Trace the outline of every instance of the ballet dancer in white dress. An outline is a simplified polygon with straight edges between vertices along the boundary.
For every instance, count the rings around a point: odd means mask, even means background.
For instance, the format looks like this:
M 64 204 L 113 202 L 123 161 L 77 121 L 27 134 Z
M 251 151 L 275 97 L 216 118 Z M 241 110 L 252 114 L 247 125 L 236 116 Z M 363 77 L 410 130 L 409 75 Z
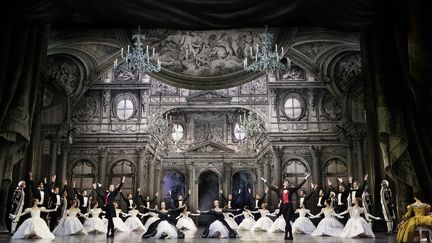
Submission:
M 262 202 L 261 209 L 259 209 L 255 212 L 259 212 L 261 217 L 256 221 L 252 229 L 252 231 L 266 231 L 270 228 L 273 223 L 272 219 L 267 216 L 272 216 L 267 208 L 267 204 Z
M 188 211 L 186 205 L 183 209 L 183 212 L 176 218 L 177 220 L 176 227 L 180 230 L 187 230 L 196 231 L 197 229 L 197 228 L 193 221 L 189 216 L 199 216 L 199 214 L 195 214 Z
M 312 222 L 306 215 L 313 217 L 314 215 L 311 214 L 309 209 L 305 209 L 304 204 L 301 204 L 299 209 L 296 210 L 295 213 L 300 215 L 299 216 L 294 222 L 292 225 L 292 229 L 294 234 L 310 234 L 317 229 L 315 226 Z
M 236 221 L 234 219 L 235 215 L 231 212 L 223 212 L 224 219 L 225 221 L 233 230 L 237 230 L 238 229 L 238 225 Z M 227 209 L 227 207 L 224 208 Z
M 78 204 L 76 200 L 73 200 L 70 209 L 66 210 L 66 212 L 62 219 L 54 230 L 53 233 L 54 235 L 63 236 L 73 235 L 78 234 L 87 235 L 87 233 L 78 217 L 76 216 L 86 217 L 82 214 L 81 213 L 79 207 L 78 209 Z
M 149 217 L 146 221 L 144 225 L 144 226 L 147 230 L 151 224 L 159 220 L 160 220 L 160 219 L 157 213 L 149 211 L 146 208 L 147 213 L 144 214 L 144 216 L 149 216 Z M 157 210 L 158 208 L 157 204 L 156 206 L 155 204 L 154 210 Z M 145 206 L 140 206 L 143 207 Z
M 115 209 L 115 217 L 112 218 L 114 225 L 115 230 L 121 232 L 130 232 L 130 230 L 129 228 L 123 221 L 120 217 L 120 215 L 124 216 L 128 216 L 118 208 L 118 204 L 117 203 L 113 203 L 113 205 Z
M 146 231 L 146 229 L 139 218 L 137 217 L 140 216 L 144 217 L 144 214 L 140 213 L 139 210 L 136 209 L 136 205 L 134 204 L 131 205 L 132 209 L 124 216 L 130 216 L 130 217 L 126 219 L 125 223 L 126 225 L 130 230 L 131 231 Z
M 159 219 L 151 224 L 147 229 L 145 233 L 141 238 L 148 239 L 150 238 L 155 239 L 161 239 L 159 238 L 171 239 L 184 238 L 185 234 L 178 230 L 174 224 L 171 215 L 181 211 L 185 207 L 183 204 L 183 207 L 174 209 L 166 209 L 166 202 L 161 202 L 160 206 L 160 210 L 154 209 L 150 209 L 146 208 L 148 211 L 153 212 L 158 214 Z
M 254 217 L 248 206 L 245 206 L 243 211 L 242 214 L 239 214 L 235 216 L 235 218 L 239 217 L 243 215 L 244 217 L 243 221 L 239 224 L 238 230 L 251 231 L 254 226 L 256 222 L 254 219 Z
M 273 223 L 268 229 L 267 232 L 272 233 L 276 233 L 285 232 L 286 223 L 284 218 L 282 214 L 281 213 L 278 218 L 277 216 L 280 211 L 280 209 L 279 208 L 275 210 L 274 213 L 270 214 L 273 216 L 276 216 L 277 218 Z
M 368 214 L 365 208 L 360 206 L 360 199 L 355 197 L 354 202 L 354 206 L 350 207 L 345 211 L 338 215 L 343 215 L 348 213 L 350 214 L 350 218 L 347 222 L 345 226 L 341 235 L 342 238 L 348 238 L 361 237 L 374 238 L 375 236 L 368 222 L 370 217 L 374 219 L 379 220 L 380 218 L 372 216 L 373 215 Z M 360 215 L 362 214 L 365 216 L 366 220 Z
M 39 201 L 37 198 L 32 201 L 32 207 L 26 209 L 21 213 L 17 215 L 9 215 L 14 219 L 22 216 L 29 213 L 31 214 L 31 218 L 26 219 L 19 227 L 15 232 L 11 239 L 25 239 L 30 238 L 49 239 L 53 239 L 56 237 L 51 232 L 45 221 L 40 217 L 40 212 L 53 212 L 57 210 L 57 208 L 48 210 L 44 207 L 38 207 Z
M 87 233 L 107 233 L 107 228 L 103 221 L 99 216 L 103 212 L 101 208 L 98 208 L 98 203 L 99 202 L 95 201 L 92 208 L 84 215 L 87 217 L 83 225 Z M 92 216 L 90 217 L 87 216 Z
M 320 218 L 323 213 L 325 217 L 320 221 L 316 229 L 316 230 L 311 233 L 312 236 L 329 236 L 340 237 L 343 231 L 344 225 L 338 220 L 334 217 L 342 218 L 342 216 L 337 215 L 335 212 L 330 199 L 328 199 L 324 202 L 325 206 L 321 211 L 320 213 L 310 218 Z

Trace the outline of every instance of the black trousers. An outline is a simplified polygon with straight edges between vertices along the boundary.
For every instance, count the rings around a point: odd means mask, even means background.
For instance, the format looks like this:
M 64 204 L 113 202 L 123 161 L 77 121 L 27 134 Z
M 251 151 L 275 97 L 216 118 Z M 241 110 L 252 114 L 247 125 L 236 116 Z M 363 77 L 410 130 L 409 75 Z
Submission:
M 335 209 L 335 212 L 338 214 L 343 212 L 347 210 L 347 205 L 345 204 L 341 204 L 343 205 L 337 205 Z M 340 221 L 340 222 L 345 225 L 347 223 L 348 219 L 348 215 L 343 215 L 342 217 L 344 218 L 338 220 Z
M 292 203 L 291 202 L 289 203 L 283 204 L 280 209 L 280 213 L 282 214 L 284 218 L 286 223 L 285 230 L 285 237 L 288 237 L 288 233 L 290 238 L 291 237 L 293 237 L 291 223 L 290 225 L 290 220 L 292 220 L 294 215 L 294 212 Z
M 115 228 L 114 227 L 113 218 L 115 214 L 115 210 L 113 206 L 111 205 L 107 205 L 106 208 L 106 214 L 105 218 L 108 220 L 107 231 L 107 235 L 114 235 Z
M 62 214 L 62 207 L 58 207 L 58 209 L 50 214 L 50 230 L 53 231 L 57 225 L 58 224 L 58 220 L 62 217 L 61 212 Z

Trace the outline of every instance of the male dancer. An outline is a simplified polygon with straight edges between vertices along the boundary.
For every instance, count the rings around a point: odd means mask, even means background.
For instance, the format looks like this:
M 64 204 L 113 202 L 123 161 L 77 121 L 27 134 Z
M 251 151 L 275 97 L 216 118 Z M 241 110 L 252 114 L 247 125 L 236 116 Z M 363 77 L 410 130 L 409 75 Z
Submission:
M 310 174 L 307 174 L 302 182 L 300 182 L 297 186 L 293 187 L 291 187 L 290 181 L 286 179 L 284 180 L 282 189 L 278 189 L 280 188 L 274 186 L 267 182 L 267 180 L 263 178 L 261 178 L 268 187 L 272 190 L 278 193 L 280 201 L 281 200 L 282 200 L 282 204 L 280 208 L 280 212 L 282 213 L 286 223 L 285 230 L 285 240 L 293 240 L 292 228 L 291 227 L 290 221 L 293 217 L 294 216 L 294 212 L 292 202 L 292 198 L 293 194 L 305 184 L 307 180 L 310 176 Z
M 100 198 L 103 198 L 104 202 L 106 215 L 104 216 L 108 219 L 107 237 L 113 238 L 114 236 L 114 232 L 115 230 L 113 221 L 113 217 L 116 217 L 116 210 L 113 203 L 117 195 L 121 189 L 125 181 L 126 177 L 124 175 L 121 182 L 116 188 L 115 186 L 111 184 L 107 193 L 102 192 L 98 190 L 97 191 L 96 184 L 93 184 L 93 187 Z
M 349 177 L 349 192 L 348 203 L 353 204 L 354 204 L 355 197 L 356 198 L 360 198 L 362 194 L 368 178 L 368 174 L 367 173 L 364 177 L 364 180 L 361 186 L 359 185 L 358 181 L 354 180 L 353 182 L 353 177 Z

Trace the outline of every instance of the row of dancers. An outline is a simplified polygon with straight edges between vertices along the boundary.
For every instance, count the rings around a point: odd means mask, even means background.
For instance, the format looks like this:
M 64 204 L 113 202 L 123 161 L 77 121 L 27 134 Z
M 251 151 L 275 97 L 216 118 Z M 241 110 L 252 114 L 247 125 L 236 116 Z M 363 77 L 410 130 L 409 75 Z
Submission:
M 124 198 L 128 206 L 128 213 L 122 212 L 115 200 L 123 185 L 125 177 L 118 186 L 110 185 L 107 190 L 102 189 L 99 183 L 93 184 L 93 188 L 97 198 L 92 199 L 85 191 L 81 193 L 75 190 L 75 195 L 69 197 L 64 189 L 61 197 L 58 192 L 58 187 L 51 189 L 55 199 L 62 198 L 61 203 L 51 203 L 55 208 L 47 209 L 41 201 L 46 199 L 41 192 L 48 192 L 44 190 L 33 190 L 35 196 L 32 206 L 21 212 L 10 215 L 14 222 L 19 218 L 27 214 L 32 215 L 14 233 L 13 238 L 25 238 L 32 237 L 53 239 L 55 234 L 60 236 L 78 234 L 86 234 L 90 232 L 105 233 L 109 237 L 113 237 L 116 230 L 125 232 L 139 230 L 144 232 L 143 238 L 184 238 L 184 230 L 198 230 L 190 216 L 210 215 L 210 218 L 201 237 L 237 238 L 237 230 L 243 230 L 277 232 L 285 232 L 285 239 L 292 239 L 294 233 L 310 234 L 314 236 L 327 235 L 331 236 L 354 237 L 362 236 L 369 237 L 374 237 L 370 225 L 370 219 L 380 219 L 369 214 L 366 208 L 361 206 L 361 199 L 356 196 L 362 187 L 351 182 L 353 178 L 349 178 L 350 183 L 355 185 L 346 193 L 344 187 L 339 186 L 339 193 L 331 192 L 331 182 L 328 183 L 329 187 L 326 191 L 320 190 L 317 204 L 323 209 L 315 216 L 304 205 L 309 195 L 304 191 L 300 191 L 300 207 L 294 212 L 291 198 L 306 182 L 311 175 L 306 175 L 303 181 L 294 187 L 286 179 L 281 188 L 272 185 L 262 178 L 268 188 L 263 196 L 256 195 L 256 207 L 250 210 L 248 205 L 241 209 L 233 209 L 231 206 L 232 194 L 225 198 L 225 207 L 221 209 L 219 200 L 214 201 L 214 208 L 206 211 L 198 211 L 192 214 L 187 208 L 185 202 L 189 195 L 184 198 L 180 194 L 177 198 L 173 198 L 173 208 L 169 209 L 166 202 L 161 202 L 159 208 L 155 204 L 157 193 L 151 201 L 148 195 L 145 199 L 141 197 L 142 204 L 137 208 L 136 198 L 129 194 Z M 272 213 L 267 209 L 267 204 L 263 202 L 268 189 L 278 192 L 280 200 L 279 209 Z M 62 217 L 53 229 L 48 228 L 46 222 L 47 218 L 51 220 L 56 217 L 41 217 L 41 214 L 49 214 L 58 212 L 60 205 L 62 209 Z M 320 218 L 324 214 L 324 218 L 316 227 L 308 217 L 313 218 Z M 344 224 L 335 218 L 345 219 L 349 213 L 350 219 Z M 300 214 L 298 218 L 294 219 L 294 213 Z M 342 211 L 343 205 L 349 205 Z M 362 213 L 368 222 L 360 216 Z M 312 183 L 312 187 L 316 190 L 316 186 Z M 102 201 L 103 205 L 99 205 L 98 201 Z M 51 181 L 55 181 L 54 175 Z M 70 205 L 66 206 L 69 200 Z M 100 217 L 104 214 L 105 218 Z

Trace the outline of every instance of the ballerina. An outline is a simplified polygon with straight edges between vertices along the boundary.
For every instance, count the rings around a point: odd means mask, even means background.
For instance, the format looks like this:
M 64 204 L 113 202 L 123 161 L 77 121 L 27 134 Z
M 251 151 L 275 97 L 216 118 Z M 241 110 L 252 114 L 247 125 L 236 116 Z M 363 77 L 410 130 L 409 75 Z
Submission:
M 261 204 L 261 208 L 254 212 L 259 212 L 261 217 L 257 220 L 252 228 L 252 231 L 267 231 L 268 227 L 269 229 L 273 223 L 273 221 L 267 216 L 270 216 L 271 215 L 268 209 L 267 208 L 267 203 L 263 203 Z
M 53 212 L 57 210 L 57 208 L 51 209 L 49 210 L 44 207 L 38 207 L 39 203 L 39 199 L 33 199 L 32 203 L 32 207 L 25 209 L 22 213 L 15 215 L 9 215 L 14 219 L 18 218 L 24 215 L 29 213 L 31 214 L 31 218 L 26 219 L 19 227 L 16 231 L 12 237 L 12 239 L 40 238 L 41 239 L 53 239 L 56 237 L 51 232 L 45 221 L 40 217 L 40 212 Z
M 223 212 L 224 220 L 233 230 L 237 230 L 238 229 L 238 225 L 234 219 L 235 215 L 231 212 Z M 227 205 L 226 207 L 223 208 L 226 209 L 227 209 Z
M 293 233 L 296 234 L 310 234 L 317 229 L 316 228 L 315 226 L 312 222 L 306 215 L 313 216 L 315 216 L 310 213 L 310 210 L 305 208 L 304 204 L 301 204 L 299 209 L 298 209 L 294 212 L 299 214 L 299 216 L 294 222 L 292 225 Z
M 347 222 L 345 226 L 341 235 L 342 238 L 366 237 L 371 238 L 376 238 L 367 220 L 369 221 L 369 215 L 364 207 L 360 207 L 361 199 L 356 197 L 353 202 L 354 202 L 354 206 L 350 207 L 345 211 L 339 214 L 339 216 L 349 213 L 350 214 L 350 218 Z M 363 214 L 366 217 L 366 221 L 364 218 L 359 215 Z M 372 217 L 375 219 L 379 219 L 381 218 Z
M 115 231 L 124 232 L 130 232 L 130 230 L 129 228 L 123 221 L 120 217 L 121 216 L 128 216 L 126 213 L 122 212 L 122 210 L 118 208 L 118 204 L 117 203 L 113 203 L 113 205 L 115 209 L 115 215 L 112 219 L 114 224 L 114 227 Z
M 243 215 L 244 217 L 243 221 L 239 224 L 238 230 L 242 230 L 249 231 L 253 228 L 256 222 L 254 219 L 254 217 L 248 206 L 245 206 L 242 214 L 239 214 L 234 217 L 236 218 Z
M 186 205 L 183 209 L 183 211 L 177 218 L 176 217 L 177 221 L 176 227 L 180 230 L 187 230 L 196 231 L 197 229 L 193 221 L 189 216 L 189 215 L 194 216 L 199 216 L 199 214 L 195 214 L 188 211 Z
M 124 216 L 130 216 L 125 222 L 126 226 L 131 230 L 129 231 L 146 231 L 146 229 L 139 218 L 136 216 L 144 216 L 145 214 L 140 213 L 139 210 L 136 209 L 136 205 L 132 203 L 131 207 L 132 209 Z
M 171 239 L 184 238 L 184 233 L 180 232 L 175 226 L 172 221 L 170 215 L 180 211 L 183 208 L 170 209 L 166 209 L 166 202 L 161 202 L 160 206 L 161 210 L 155 209 L 151 209 L 145 208 L 151 212 L 158 213 L 159 219 L 152 223 L 147 229 L 146 233 L 141 237 L 145 239 L 151 238 L 156 239 L 162 238 Z
M 76 200 L 73 200 L 72 203 L 71 208 L 67 210 L 63 217 L 61 221 L 54 230 L 52 234 L 62 236 L 73 235 L 78 234 L 87 235 L 87 233 L 77 216 L 86 217 L 85 215 L 81 214 L 79 207 L 78 209 L 78 204 Z
M 275 220 L 267 231 L 267 232 L 272 233 L 281 232 L 285 232 L 286 223 L 284 218 L 282 214 L 280 214 L 280 209 L 278 208 L 271 214 L 270 215 L 278 218 Z M 278 216 L 279 214 L 279 218 Z
M 98 208 L 98 202 L 94 200 L 93 207 L 84 215 L 87 217 L 83 225 L 87 233 L 92 233 L 90 232 L 99 233 L 107 233 L 107 228 L 102 219 L 98 218 L 101 213 L 104 213 L 101 208 Z M 92 216 L 89 219 L 88 215 Z
M 238 210 L 223 209 L 219 207 L 219 203 L 218 199 L 213 201 L 214 208 L 209 210 L 203 211 L 198 211 L 199 214 L 205 215 L 209 215 L 210 217 L 206 226 L 203 233 L 201 234 L 201 238 L 236 238 L 237 232 L 231 228 L 227 222 L 224 217 L 224 213 L 237 211 Z
M 144 214 L 144 217 L 148 217 L 144 225 L 144 226 L 147 230 L 149 228 L 151 224 L 160 219 L 158 216 L 158 214 L 154 212 L 151 212 L 146 209 L 144 210 L 148 212 Z M 158 209 L 157 205 L 155 205 L 154 209 L 156 210 Z M 140 206 L 140 207 L 144 207 L 145 208 L 144 206 Z
M 310 218 L 320 218 L 321 215 L 324 214 L 325 218 L 321 220 L 316 229 L 316 230 L 311 233 L 312 236 L 331 236 L 338 237 L 342 234 L 344 226 L 340 221 L 334 218 L 335 217 L 342 218 L 342 216 L 337 215 L 335 212 L 330 199 L 328 199 L 324 202 L 325 206 L 321 211 L 320 213 Z

